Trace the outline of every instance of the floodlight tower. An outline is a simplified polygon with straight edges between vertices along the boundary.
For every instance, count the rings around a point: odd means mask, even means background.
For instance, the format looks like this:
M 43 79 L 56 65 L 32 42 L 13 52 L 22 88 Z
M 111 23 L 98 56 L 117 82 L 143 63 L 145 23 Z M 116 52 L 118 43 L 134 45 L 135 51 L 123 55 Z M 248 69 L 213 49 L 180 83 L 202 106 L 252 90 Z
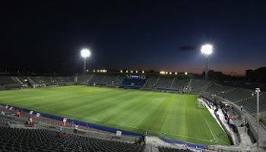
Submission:
M 84 62 L 83 69 L 85 74 L 86 72 L 87 66 L 86 68 L 87 62 L 86 64 L 87 60 L 87 57 L 88 59 L 91 55 L 91 51 L 89 49 L 85 48 L 80 51 L 81 56 L 84 60 Z
M 209 57 L 213 52 L 213 45 L 209 44 L 205 44 L 201 46 L 201 54 L 205 56 L 206 60 L 205 67 L 205 80 L 208 80 L 209 64 Z

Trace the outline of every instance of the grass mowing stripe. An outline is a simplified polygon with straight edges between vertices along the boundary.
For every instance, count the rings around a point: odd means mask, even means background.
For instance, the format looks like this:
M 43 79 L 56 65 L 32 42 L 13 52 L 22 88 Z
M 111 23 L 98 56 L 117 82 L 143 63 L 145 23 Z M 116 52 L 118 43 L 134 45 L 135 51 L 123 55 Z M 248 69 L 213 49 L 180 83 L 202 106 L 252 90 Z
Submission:
M 154 111 L 147 116 L 138 127 L 141 128 L 145 128 L 147 130 L 153 132 L 151 133 L 160 132 L 161 128 L 162 124 L 163 125 L 166 115 L 168 106 L 169 106 L 170 102 L 166 97 L 164 100 L 162 100 L 160 104 L 156 107 Z
M 130 128 L 136 130 L 140 128 L 136 127 L 137 124 L 141 122 L 142 118 L 146 115 L 144 114 L 149 114 L 149 110 L 152 108 L 146 108 L 150 106 L 151 107 L 150 103 L 148 99 L 152 97 L 153 95 L 154 94 L 149 94 L 148 96 L 146 93 L 146 96 L 142 96 L 141 98 L 142 99 L 137 101 L 135 97 L 135 103 L 130 106 L 124 108 L 126 109 L 120 110 L 121 112 L 118 116 L 112 119 L 111 120 L 112 123 L 117 123 L 121 125 L 129 126 Z M 144 112 L 139 113 L 139 112 L 141 109 L 139 108 L 144 108 L 147 110 Z M 123 120 L 122 122 L 120 121 Z M 132 126 L 134 125 L 135 127 Z M 141 130 L 137 130 L 139 131 Z
M 111 108 L 105 111 L 106 113 L 107 111 L 108 115 L 104 113 L 101 113 L 101 116 L 97 117 L 102 121 L 99 122 L 103 123 L 107 122 L 111 120 L 113 120 L 119 116 L 126 116 L 127 118 L 126 112 L 129 112 L 128 110 L 124 110 L 126 109 L 134 107 L 142 102 L 144 102 L 138 99 L 143 98 L 144 98 L 148 96 L 151 96 L 152 93 L 147 93 L 149 94 L 145 94 L 144 97 L 140 96 L 134 97 L 128 96 L 126 97 L 128 100 L 123 101 L 119 103 L 120 104 L 115 107 Z M 121 111 L 121 113 L 116 112 L 118 111 Z M 130 112 L 132 115 L 133 113 Z M 129 119 L 124 119 L 127 120 Z M 125 122 L 124 120 L 123 122 Z
M 168 113 L 165 119 L 165 121 L 170 123 L 170 126 L 168 123 L 164 123 L 161 132 L 164 134 L 172 134 L 176 135 L 180 133 L 178 132 L 183 132 L 185 135 L 186 129 L 184 128 L 188 128 L 184 125 L 185 123 L 185 119 L 184 115 L 182 116 L 180 116 L 180 111 L 183 110 L 184 112 L 185 108 L 179 108 L 180 104 L 179 104 L 180 102 L 176 99 L 179 99 L 175 96 L 172 96 L 171 99 L 174 102 L 171 102 L 171 107 L 170 105 Z M 179 129 L 181 130 L 178 130 Z

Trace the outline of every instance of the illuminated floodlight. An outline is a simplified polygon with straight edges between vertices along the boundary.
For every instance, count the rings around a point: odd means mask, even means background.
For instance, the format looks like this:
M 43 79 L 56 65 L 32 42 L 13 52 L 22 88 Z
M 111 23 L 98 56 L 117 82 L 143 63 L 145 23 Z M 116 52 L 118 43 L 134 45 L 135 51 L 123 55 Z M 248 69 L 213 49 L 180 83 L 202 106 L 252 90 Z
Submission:
M 208 56 L 212 54 L 213 52 L 213 45 L 209 44 L 205 44 L 201 46 L 201 53 L 206 56 Z
M 183 73 L 186 75 L 188 75 L 188 72 Z
M 120 70 L 120 73 L 123 73 L 123 70 Z
M 175 72 L 175 76 L 176 75 L 179 73 Z
M 126 70 L 126 73 L 128 73 L 128 70 Z
M 130 73 L 133 73 L 133 70 L 131 70 Z
M 81 50 L 80 53 L 81 57 L 84 59 L 83 70 L 85 73 L 88 72 L 87 69 L 87 60 L 86 62 L 87 58 L 89 58 L 91 55 L 91 51 L 89 49 L 85 48 Z
M 83 49 L 82 49 L 80 53 L 82 58 L 89 58 L 91 55 L 91 51 L 89 49 L 85 48 Z
M 137 69 L 135 72 L 138 73 Z
M 162 75 L 165 75 L 167 73 L 164 71 L 160 71 L 161 76 Z
M 143 69 L 142 73 L 144 74 L 145 72 Z
M 172 72 L 169 72 L 170 75 L 172 75 Z

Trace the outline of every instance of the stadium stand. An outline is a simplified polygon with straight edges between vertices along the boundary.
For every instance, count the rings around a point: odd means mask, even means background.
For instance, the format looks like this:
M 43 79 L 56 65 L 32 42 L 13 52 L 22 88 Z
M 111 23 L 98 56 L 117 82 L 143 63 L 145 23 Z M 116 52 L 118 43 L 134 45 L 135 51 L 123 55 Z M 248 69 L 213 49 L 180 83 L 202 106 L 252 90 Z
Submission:
M 210 86 L 211 82 L 203 80 L 195 79 L 191 79 L 189 84 L 188 85 L 188 86 L 190 89 L 192 93 L 199 93 L 206 90 L 209 86 Z
M 51 77 L 45 76 L 33 76 L 29 77 L 22 77 L 20 78 L 20 82 L 24 82 L 26 86 L 27 85 L 34 87 L 42 87 L 49 86 L 64 85 L 68 85 L 66 84 L 70 85 L 73 84 L 74 80 L 74 78 L 73 77 L 69 77 L 65 76 L 66 77 L 58 76 Z
M 221 95 L 229 92 L 235 89 L 231 88 L 233 87 L 225 86 L 221 85 L 214 82 L 210 82 L 208 86 L 205 90 L 205 92 L 209 93 L 210 94 L 217 95 Z
M 143 88 L 146 89 L 155 89 L 159 90 L 174 91 L 182 92 L 185 90 L 183 89 L 188 89 L 189 79 L 185 78 L 181 78 L 177 76 L 148 76 L 148 79 L 147 77 L 146 82 Z
M 54 152 L 52 151 L 65 152 L 71 151 L 88 152 L 88 151 L 95 152 L 115 152 L 113 151 L 122 152 L 139 152 L 143 151 L 144 147 L 145 146 L 133 144 L 121 142 L 117 142 L 99 139 L 79 136 L 78 135 L 68 134 L 42 129 L 33 129 L 13 128 L 1 127 L 0 130 L 1 137 L 0 140 L 0 148 L 3 152 L 22 151 L 28 152 L 35 151 L 43 152 L 41 151 L 47 151 Z
M 68 77 L 56 76 L 58 77 L 54 77 L 54 83 L 58 85 L 72 85 L 74 81 L 74 77 Z
M 79 84 L 88 85 L 90 81 L 93 77 L 95 75 L 91 74 L 89 75 L 81 75 L 77 76 L 77 81 L 76 79 L 77 82 L 75 83 Z
M 28 87 L 26 86 L 28 85 L 24 86 L 24 84 L 23 80 L 22 80 L 15 76 L 12 76 L 11 79 L 18 84 L 19 84 L 24 87 Z
M 162 89 L 162 90 L 166 89 L 170 89 L 172 82 L 173 81 L 172 78 L 168 77 L 161 77 L 163 76 L 159 77 L 157 83 L 156 82 L 155 87 L 158 89 Z
M 10 76 L 0 76 L 0 89 L 7 89 L 18 88 L 22 85 L 19 84 L 13 80 L 12 80 Z
M 78 83 L 96 86 L 102 86 L 117 87 L 122 85 L 122 80 L 123 82 L 124 77 L 123 75 L 109 74 L 92 74 L 90 75 L 83 75 L 78 77 Z
M 107 81 L 105 80 L 107 76 L 105 75 L 94 75 L 92 78 L 91 80 L 90 78 L 89 85 L 106 85 L 107 83 Z
M 153 89 L 154 88 L 156 83 L 157 83 L 158 79 L 158 77 L 156 76 L 146 76 L 146 81 L 143 88 L 148 89 Z
M 170 88 L 174 90 L 176 90 L 180 92 L 184 91 L 184 89 L 188 88 L 188 86 L 189 80 L 187 79 L 182 79 L 175 77 L 173 80 L 173 81 Z
M 249 113 L 254 114 L 255 114 L 257 109 L 256 110 L 256 105 L 257 101 L 256 96 L 249 96 L 247 95 L 249 94 L 245 95 L 249 97 L 244 98 L 244 99 L 237 103 L 238 105 L 243 106 L 243 108 L 247 110 Z M 265 94 L 261 94 L 260 97 L 261 102 L 260 103 L 260 107 L 261 111 L 265 112 L 266 110 L 266 96 Z
M 122 86 L 125 88 L 142 88 L 144 85 L 146 80 L 145 77 L 139 76 L 131 76 L 129 75 L 125 77 L 122 83 Z
M 248 98 L 252 97 L 252 91 L 250 90 L 240 88 L 236 88 L 232 90 L 227 92 L 221 93 L 220 95 L 229 100 L 232 102 L 238 102 L 242 100 L 244 100 Z

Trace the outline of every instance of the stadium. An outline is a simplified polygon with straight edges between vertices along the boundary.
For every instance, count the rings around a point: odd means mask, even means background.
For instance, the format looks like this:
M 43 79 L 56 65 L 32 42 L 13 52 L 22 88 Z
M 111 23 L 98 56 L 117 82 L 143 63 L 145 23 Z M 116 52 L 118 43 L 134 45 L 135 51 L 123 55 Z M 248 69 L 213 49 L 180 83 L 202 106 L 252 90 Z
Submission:
M 0 152 L 218 152 L 266 152 L 266 45 L 265 41 L 266 29 L 266 1 L 244 0 L 240 1 L 190 0 L 160 1 L 150 0 L 92 0 L 82 1 L 3 1 L 1 5 L 0 86 Z
M 243 148 L 255 149 L 258 137 L 257 123 L 254 117 L 256 113 L 256 93 L 252 90 L 222 85 L 215 82 L 195 78 L 189 73 L 147 73 L 143 71 L 123 70 L 115 72 L 109 72 L 105 70 L 94 70 L 86 74 L 71 76 L 1 76 L 1 89 L 0 93 L 1 113 L 1 131 L 2 139 L 8 138 L 9 140 L 2 140 L 1 148 L 5 151 L 16 151 L 21 148 L 27 151 L 30 149 L 36 151 L 46 150 L 63 151 L 79 150 L 84 151 L 159 151 L 181 151 L 236 150 Z M 264 122 L 262 118 L 259 133 L 261 148 L 265 145 L 265 135 Z M 22 138 L 32 138 L 23 144 L 21 139 L 11 140 L 11 136 L 18 136 Z M 266 106 L 264 102 L 260 104 L 262 112 L 266 110 Z M 263 102 L 266 97 L 261 92 L 260 98 Z M 52 139 L 53 143 L 49 143 L 48 139 Z M 63 134 L 57 137 L 58 132 Z M 66 140 L 62 143 L 58 140 Z M 21 143 L 21 146 L 13 146 Z

